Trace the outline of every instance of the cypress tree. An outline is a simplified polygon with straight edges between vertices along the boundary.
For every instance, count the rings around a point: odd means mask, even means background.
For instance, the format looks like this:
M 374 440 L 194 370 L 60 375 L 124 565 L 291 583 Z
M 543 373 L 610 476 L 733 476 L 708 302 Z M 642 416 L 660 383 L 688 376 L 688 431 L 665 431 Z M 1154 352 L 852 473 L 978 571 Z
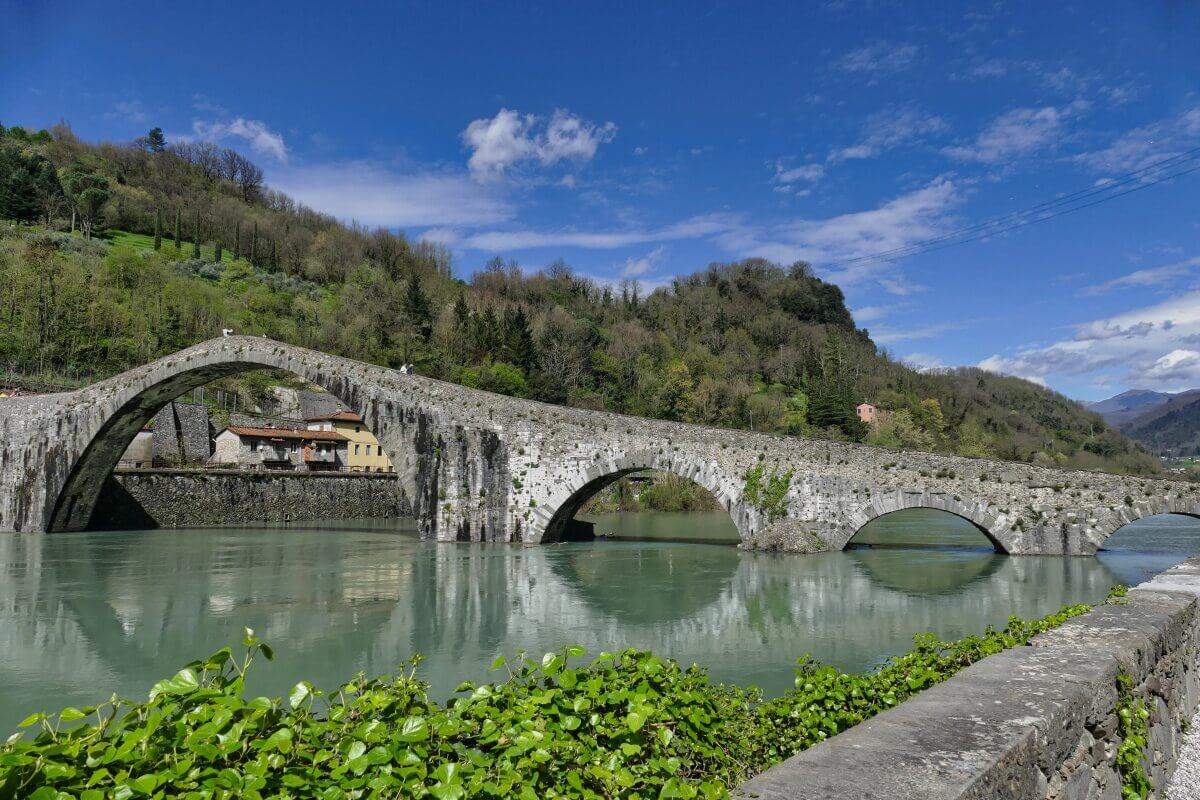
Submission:
M 271 268 L 278 271 L 278 258 L 277 243 L 275 239 L 271 239 Z
M 162 219 L 161 208 L 156 208 L 154 235 L 153 249 L 158 252 L 161 248 L 162 240 L 161 232 L 162 226 Z
M 174 233 L 174 239 L 175 247 L 177 251 L 181 248 L 181 211 L 177 208 L 175 216 Z
M 258 230 L 258 224 L 256 220 L 253 225 L 250 254 L 250 262 L 256 266 L 257 266 L 257 252 Z
M 455 319 L 456 328 L 461 336 L 465 336 L 469 335 L 470 312 L 464 295 L 460 294 L 456 300 L 453 311 Z
M 530 326 L 522 308 L 518 306 L 515 312 L 507 319 L 506 346 L 509 358 L 527 374 L 531 371 L 537 360 L 535 344 Z
M 194 231 L 194 237 L 193 258 L 197 260 L 201 260 L 200 235 L 200 220 L 198 214 L 197 216 Z
M 240 227 L 240 220 L 235 222 L 235 228 L 234 247 L 232 252 L 235 260 L 241 256 Z
M 217 240 L 214 245 L 214 263 L 220 264 L 222 260 L 222 252 L 223 246 L 221 241 Z
M 422 338 L 428 341 L 432 330 L 431 325 L 432 318 L 428 299 L 423 290 L 419 276 L 414 272 L 408 283 L 404 298 L 404 307 L 410 320 Z

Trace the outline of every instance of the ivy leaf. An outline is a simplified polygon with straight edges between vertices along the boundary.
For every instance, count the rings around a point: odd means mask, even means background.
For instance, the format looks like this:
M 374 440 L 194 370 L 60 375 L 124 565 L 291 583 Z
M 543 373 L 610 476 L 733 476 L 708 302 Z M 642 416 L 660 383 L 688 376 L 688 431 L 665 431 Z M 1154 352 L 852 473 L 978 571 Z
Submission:
M 150 694 L 152 699 L 162 694 L 175 695 L 185 695 L 195 691 L 199 686 L 199 681 L 194 671 L 188 667 L 176 673 L 174 677 L 160 681 L 153 686 Z
M 400 731 L 395 737 L 400 741 L 409 743 L 423 741 L 429 738 L 429 730 L 427 722 L 424 717 L 417 717 L 415 716 L 405 719 Z

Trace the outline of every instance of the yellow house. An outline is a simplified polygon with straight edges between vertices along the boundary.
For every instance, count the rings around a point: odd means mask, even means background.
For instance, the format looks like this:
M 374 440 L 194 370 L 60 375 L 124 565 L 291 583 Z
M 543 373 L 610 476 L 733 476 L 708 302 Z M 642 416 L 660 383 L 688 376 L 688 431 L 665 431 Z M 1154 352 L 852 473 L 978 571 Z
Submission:
M 348 438 L 346 460 L 348 470 L 356 472 L 394 472 L 393 466 L 374 435 L 363 423 L 362 417 L 353 412 L 340 410 L 334 413 L 306 419 L 308 429 L 313 430 L 334 431 Z

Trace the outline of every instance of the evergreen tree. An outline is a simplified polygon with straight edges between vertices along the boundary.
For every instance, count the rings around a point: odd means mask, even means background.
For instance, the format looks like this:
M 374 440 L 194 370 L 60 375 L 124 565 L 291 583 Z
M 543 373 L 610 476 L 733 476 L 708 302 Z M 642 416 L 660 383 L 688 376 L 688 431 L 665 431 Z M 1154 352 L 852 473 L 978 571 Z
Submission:
M 235 226 L 234 247 L 232 252 L 235 260 L 241 257 L 240 225 L 240 220 L 235 221 Z
M 469 335 L 470 313 L 464 294 L 459 294 L 453 307 L 453 311 L 455 322 L 455 326 L 461 337 Z
M 175 216 L 174 231 L 174 239 L 175 249 L 178 251 L 181 247 L 181 211 L 177 208 Z
M 507 360 L 521 368 L 526 374 L 530 373 L 537 361 L 536 349 L 532 333 L 526 316 L 522 308 L 518 306 L 514 312 L 506 314 L 505 325 L 506 329 L 505 342 Z
M 147 143 L 151 152 L 158 153 L 163 152 L 166 147 L 166 141 L 161 127 L 155 127 L 147 134 Z
M 193 258 L 200 261 L 201 257 L 200 239 L 201 237 L 200 226 L 200 220 L 197 214 L 196 222 L 193 233 L 194 242 L 193 243 Z
M 272 269 L 277 270 L 278 268 L 278 257 L 277 242 L 273 237 L 271 240 L 271 261 L 270 265 Z
M 258 224 L 256 220 L 253 224 L 249 261 L 253 264 L 257 266 L 257 253 L 258 231 Z
M 162 220 L 161 207 L 156 208 L 154 233 L 153 248 L 156 251 L 161 251 L 162 237 L 161 233 L 162 225 Z
M 428 299 L 422 287 L 419 275 L 414 272 L 408 283 L 404 298 L 404 307 L 409 320 L 422 338 L 428 341 L 432 330 L 432 317 Z
M 30 162 L 17 146 L 0 148 L 0 218 L 14 219 L 20 221 L 34 221 L 38 216 L 37 196 L 33 171 L 30 167 Z
M 223 246 L 221 241 L 217 240 L 214 245 L 214 263 L 220 264 L 222 260 L 222 254 Z
M 472 334 L 477 354 L 484 358 L 493 358 L 495 353 L 499 348 L 499 324 L 492 306 L 486 306 L 481 313 L 476 313 L 472 318 Z

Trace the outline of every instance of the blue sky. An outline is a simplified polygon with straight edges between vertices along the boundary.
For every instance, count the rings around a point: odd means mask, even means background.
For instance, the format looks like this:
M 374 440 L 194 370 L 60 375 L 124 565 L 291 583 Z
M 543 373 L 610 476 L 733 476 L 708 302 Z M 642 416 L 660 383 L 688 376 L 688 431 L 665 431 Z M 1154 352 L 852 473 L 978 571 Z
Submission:
M 1191 2 L 935 4 L 853 0 L 819 3 L 396 4 L 392 3 L 69 3 L 0 1 L 0 122 L 41 127 L 65 118 L 84 139 L 128 140 L 160 125 L 170 139 L 205 137 L 242 150 L 263 166 L 272 185 L 323 211 L 445 243 L 465 276 L 497 254 L 536 269 L 558 258 L 601 280 L 638 279 L 650 288 L 713 262 L 755 255 L 786 263 L 802 258 L 842 286 L 860 324 L 897 356 L 926 366 L 976 364 L 1038 380 L 1077 398 L 1097 399 L 1134 386 L 1170 390 L 1200 385 L 1200 171 L 1074 213 L 962 245 L 885 261 L 880 254 L 1079 191 L 1200 145 L 1200 9 Z

